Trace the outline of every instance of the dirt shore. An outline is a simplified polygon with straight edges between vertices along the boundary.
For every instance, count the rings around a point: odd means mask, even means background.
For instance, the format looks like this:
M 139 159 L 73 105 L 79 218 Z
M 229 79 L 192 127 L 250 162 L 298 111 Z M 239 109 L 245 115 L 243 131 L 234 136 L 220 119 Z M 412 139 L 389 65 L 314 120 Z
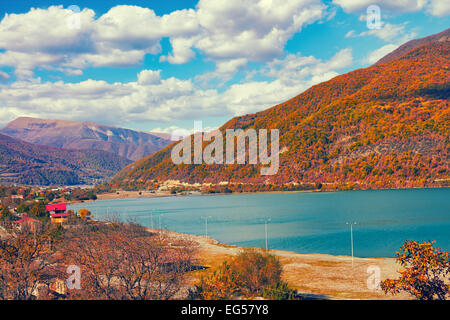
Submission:
M 283 267 L 283 280 L 288 282 L 290 286 L 296 289 L 305 297 L 311 299 L 368 299 L 373 300 L 396 299 L 412 299 L 412 296 L 405 294 L 393 295 L 386 295 L 379 289 L 370 289 L 368 285 L 369 277 L 374 274 L 368 271 L 368 267 L 377 267 L 380 271 L 380 279 L 397 278 L 400 267 L 393 258 L 361 258 L 355 257 L 352 265 L 352 258 L 348 256 L 336 256 L 324 254 L 300 254 L 286 251 L 270 250 L 270 253 L 278 256 Z M 192 240 L 198 251 L 199 263 L 203 266 L 213 268 L 217 267 L 224 261 L 241 252 L 242 248 L 219 243 L 213 239 L 200 236 L 182 234 L 171 231 L 162 231 L 175 238 Z M 207 270 L 194 272 L 193 283 Z M 154 232 L 160 231 L 148 229 Z
M 99 194 L 97 196 L 97 200 L 104 200 L 119 199 L 146 198 L 161 197 L 174 196 L 176 195 L 171 195 L 170 192 L 160 192 L 160 191 L 153 193 L 149 191 L 118 191 L 118 192 Z

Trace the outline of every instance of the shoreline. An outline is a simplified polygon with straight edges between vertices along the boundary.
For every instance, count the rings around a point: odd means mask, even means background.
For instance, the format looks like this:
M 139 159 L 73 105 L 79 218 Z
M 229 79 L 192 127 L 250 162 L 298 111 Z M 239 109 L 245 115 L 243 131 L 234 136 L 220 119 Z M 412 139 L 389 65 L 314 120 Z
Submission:
M 361 189 L 353 190 L 306 190 L 284 191 L 263 191 L 249 192 L 217 193 L 200 193 L 196 192 L 192 194 L 172 194 L 168 191 L 159 192 L 139 191 L 128 191 L 120 190 L 119 193 L 113 192 L 97 194 L 97 200 L 77 200 L 67 201 L 66 204 L 88 203 L 103 200 L 133 199 L 148 198 L 172 197 L 203 196 L 226 195 L 251 194 L 273 194 L 296 193 L 324 193 L 347 192 L 370 191 L 406 190 L 429 189 L 449 188 L 449 186 L 430 186 L 428 187 L 416 187 L 394 188 Z
M 309 299 L 373 299 L 377 300 L 406 299 L 413 299 L 413 297 L 405 293 L 396 296 L 386 295 L 379 289 L 370 289 L 368 285 L 374 278 L 373 267 L 380 269 L 380 280 L 391 278 L 398 278 L 401 266 L 397 264 L 395 258 L 389 257 L 354 257 L 354 268 L 352 268 L 352 257 L 345 255 L 337 255 L 317 253 L 302 253 L 280 250 L 268 250 L 279 258 L 283 268 L 282 278 L 292 287 Z M 229 259 L 246 248 L 222 243 L 215 239 L 199 235 L 181 233 L 174 231 L 153 229 L 146 227 L 148 231 L 157 233 L 161 232 L 176 238 L 194 241 L 200 265 L 210 268 L 216 268 L 225 260 Z M 213 194 L 177 195 L 143 192 L 138 196 L 139 191 L 129 191 L 118 194 L 112 193 L 110 199 L 118 199 L 114 196 L 119 196 L 123 199 L 129 199 L 155 197 L 179 196 L 230 195 L 242 193 Z M 196 282 L 206 271 L 195 271 L 192 277 L 192 283 Z M 272 193 L 297 193 L 306 191 L 277 191 Z M 403 188 L 399 190 L 420 189 L 437 189 L 435 188 Z M 267 192 L 248 192 L 248 194 L 255 193 L 269 193 Z M 351 190 L 355 192 L 364 190 Z M 138 197 L 130 197 L 134 194 Z M 97 200 L 109 200 L 103 198 Z M 381 189 L 371 189 L 376 191 Z M 315 192 L 309 190 L 305 192 Z
M 387 295 L 380 289 L 372 289 L 368 284 L 373 275 L 369 272 L 373 266 L 380 269 L 380 281 L 389 278 L 397 278 L 401 267 L 394 258 L 367 258 L 353 257 L 354 267 L 352 267 L 352 256 L 313 253 L 309 254 L 269 249 L 268 252 L 279 258 L 283 268 L 282 279 L 307 299 L 327 299 L 336 300 L 341 299 L 398 300 L 413 299 L 410 295 L 403 293 L 395 296 Z M 193 242 L 197 252 L 199 265 L 213 269 L 217 268 L 222 262 L 235 256 L 247 248 L 224 244 L 210 237 L 179 233 L 174 231 L 146 228 L 148 232 L 157 233 L 161 232 L 172 238 L 187 240 Z M 201 271 L 195 271 L 190 282 L 192 284 L 199 280 L 208 269 Z M 253 248 L 259 250 L 265 249 Z

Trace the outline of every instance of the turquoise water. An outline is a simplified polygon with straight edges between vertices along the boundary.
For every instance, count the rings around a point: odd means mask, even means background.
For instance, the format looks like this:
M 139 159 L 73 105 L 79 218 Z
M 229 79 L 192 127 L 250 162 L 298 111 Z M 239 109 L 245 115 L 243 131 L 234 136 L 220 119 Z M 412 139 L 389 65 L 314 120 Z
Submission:
M 71 209 L 88 208 L 98 220 L 110 216 L 116 216 L 123 220 L 132 219 L 146 226 L 153 226 L 158 229 L 160 221 L 163 229 L 199 235 L 205 235 L 205 221 L 204 217 L 208 217 L 208 235 L 224 243 L 247 247 L 265 247 L 265 230 L 264 221 L 268 218 L 268 248 L 292 251 L 300 253 L 318 253 L 350 255 L 350 228 L 345 222 L 357 222 L 353 227 L 354 247 L 354 256 L 365 257 L 392 257 L 406 239 L 422 241 L 437 240 L 436 246 L 450 252 L 450 188 L 439 189 L 421 189 L 296 193 L 272 193 L 190 196 L 107 200 L 71 205 Z

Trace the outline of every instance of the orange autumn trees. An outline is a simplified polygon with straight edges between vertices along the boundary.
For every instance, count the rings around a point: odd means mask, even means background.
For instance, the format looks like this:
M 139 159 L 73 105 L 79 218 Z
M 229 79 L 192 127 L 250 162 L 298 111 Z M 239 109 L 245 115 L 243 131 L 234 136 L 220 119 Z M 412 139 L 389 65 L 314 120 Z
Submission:
M 432 299 L 444 300 L 449 291 L 449 287 L 450 263 L 449 253 L 440 250 L 432 245 L 436 241 L 420 243 L 415 241 L 407 241 L 401 248 L 401 252 L 397 252 L 396 256 L 398 261 L 403 268 L 400 272 L 400 279 L 387 279 L 381 282 L 381 287 L 385 293 L 397 294 L 401 291 L 406 291 L 420 300 L 434 300 Z
M 59 271 L 57 267 L 59 260 L 52 249 L 52 245 L 55 236 L 54 231 L 51 226 L 47 225 L 37 232 L 33 232 L 25 227 L 10 233 L 7 237 L 0 239 L 0 300 L 29 300 L 34 299 L 38 290 L 41 285 L 48 285 L 51 278 L 59 275 Z
M 126 167 L 113 178 L 109 187 L 129 189 L 152 188 L 153 181 L 177 180 L 192 183 L 210 183 L 217 184 L 224 181 L 247 184 L 271 184 L 279 188 L 287 183 L 323 184 L 324 189 L 365 188 L 389 188 L 435 186 L 445 186 L 450 184 L 450 170 L 448 162 L 450 127 L 450 107 L 448 98 L 450 94 L 450 70 L 447 65 L 450 58 L 450 41 L 436 41 L 416 48 L 393 60 L 350 72 L 314 86 L 294 98 L 266 110 L 233 118 L 220 128 L 222 134 L 228 129 L 280 129 L 280 167 L 278 173 L 272 176 L 260 176 L 259 165 L 218 165 L 214 164 L 176 165 L 171 161 L 171 146 Z
M 134 223 L 106 222 L 94 222 L 77 219 L 65 228 L 48 223 L 39 225 L 39 228 L 32 230 L 25 226 L 20 229 L 10 227 L 0 238 L 0 300 L 69 299 L 109 299 L 132 300 L 155 299 L 161 300 L 184 297 L 186 293 L 184 287 L 187 273 L 192 270 L 194 261 L 194 247 L 190 241 L 170 238 L 165 233 L 150 233 L 143 227 Z M 79 269 L 79 287 L 70 289 L 66 282 L 69 278 L 68 267 Z
M 219 267 L 210 274 L 201 278 L 200 282 L 193 289 L 189 291 L 189 299 L 212 300 L 230 300 L 237 294 L 241 293 L 241 289 L 243 285 L 238 276 L 227 262 L 225 260 Z
M 77 230 L 71 235 L 67 235 L 67 240 L 61 249 L 66 259 L 66 264 L 75 265 L 81 269 L 81 290 L 71 290 L 70 299 L 143 300 L 148 300 L 152 299 L 163 300 L 174 298 L 183 288 L 186 273 L 191 270 L 193 263 L 193 252 L 192 245 L 188 242 L 171 239 L 162 234 L 150 234 L 143 227 L 133 223 L 127 224 L 116 222 L 112 222 L 99 228 L 90 229 L 88 224 L 83 230 Z
M 282 267 L 278 258 L 270 254 L 254 249 L 244 249 L 241 253 L 229 261 L 224 261 L 217 269 L 202 277 L 200 281 L 194 288 L 189 291 L 189 299 L 212 300 L 232 299 L 240 296 L 247 297 L 252 297 L 261 296 L 270 299 L 277 300 L 300 299 L 296 291 L 289 288 L 287 284 L 281 280 Z

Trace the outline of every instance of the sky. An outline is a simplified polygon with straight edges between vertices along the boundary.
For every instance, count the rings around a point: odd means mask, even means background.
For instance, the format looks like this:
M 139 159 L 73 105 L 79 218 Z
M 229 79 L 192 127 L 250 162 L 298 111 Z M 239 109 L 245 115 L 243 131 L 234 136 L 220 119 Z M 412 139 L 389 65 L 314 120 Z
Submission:
M 171 132 L 178 128 L 191 129 L 195 121 L 202 121 L 205 130 L 218 127 L 233 117 L 263 110 L 298 95 L 313 85 L 358 68 L 369 66 L 406 41 L 440 32 L 450 27 L 450 0 L 381 0 L 376 2 L 369 0 L 219 0 L 123 1 L 109 0 L 33 1 L 17 0 L 2 2 L 0 9 L 0 127 L 20 116 L 67 120 L 88 121 L 145 131 Z

